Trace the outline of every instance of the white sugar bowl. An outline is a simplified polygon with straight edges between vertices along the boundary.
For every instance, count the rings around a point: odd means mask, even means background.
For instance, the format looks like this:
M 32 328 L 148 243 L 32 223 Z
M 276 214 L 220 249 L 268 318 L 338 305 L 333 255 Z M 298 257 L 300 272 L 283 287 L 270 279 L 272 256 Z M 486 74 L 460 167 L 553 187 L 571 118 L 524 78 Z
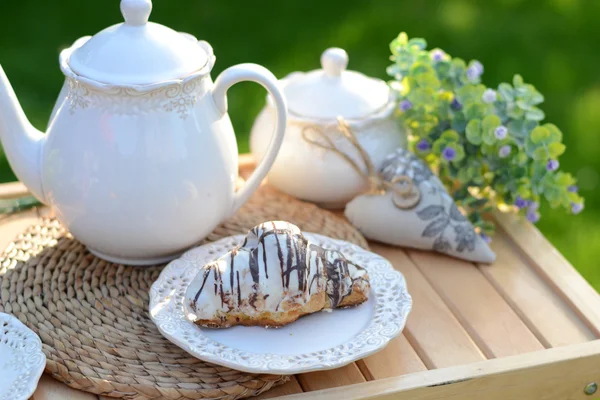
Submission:
M 392 117 L 397 105 L 388 86 L 384 81 L 366 76 L 358 72 L 347 70 L 348 54 L 341 48 L 330 48 L 323 53 L 321 59 L 322 69 L 305 72 L 295 72 L 279 81 L 288 101 L 288 122 L 283 144 L 268 177 L 269 183 L 284 192 L 301 199 L 316 203 L 327 208 L 343 208 L 348 202 L 368 188 L 368 182 L 365 176 L 367 169 L 359 150 L 339 130 L 337 118 L 342 116 L 348 124 L 357 141 L 368 156 L 377 170 L 386 156 L 398 147 L 404 147 L 406 143 L 406 134 Z M 267 104 L 255 121 L 251 135 L 251 150 L 257 161 L 262 159 L 266 154 L 276 120 L 276 111 L 269 96 Z M 350 157 L 364 172 L 359 173 L 344 157 Z M 316 144 L 315 140 L 328 147 L 335 146 L 337 152 Z

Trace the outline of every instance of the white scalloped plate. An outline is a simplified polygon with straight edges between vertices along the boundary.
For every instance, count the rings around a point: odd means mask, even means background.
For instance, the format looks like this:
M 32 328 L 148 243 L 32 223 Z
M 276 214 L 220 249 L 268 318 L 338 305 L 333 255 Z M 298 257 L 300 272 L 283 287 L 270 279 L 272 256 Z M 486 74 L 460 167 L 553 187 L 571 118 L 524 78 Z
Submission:
M 29 399 L 36 389 L 37 385 L 46 365 L 46 358 L 42 350 L 42 344 L 40 338 L 15 317 L 4 313 L 0 313 L 0 400 L 24 400 Z
M 150 293 L 150 316 L 160 331 L 167 339 L 199 359 L 238 370 L 252 373 L 293 374 L 341 367 L 383 349 L 389 341 L 401 333 L 412 305 L 404 277 L 385 259 L 348 242 L 328 238 L 320 235 L 305 233 L 307 239 L 324 247 L 341 251 L 348 259 L 366 268 L 370 276 L 371 290 L 369 301 L 356 307 L 312 314 L 301 318 L 295 322 L 278 329 L 238 326 L 226 329 L 214 329 L 202 328 L 188 321 L 184 316 L 183 299 L 186 288 L 201 266 L 229 251 L 244 239 L 244 235 L 233 236 L 190 250 L 181 257 L 167 265 L 156 282 L 152 285 Z

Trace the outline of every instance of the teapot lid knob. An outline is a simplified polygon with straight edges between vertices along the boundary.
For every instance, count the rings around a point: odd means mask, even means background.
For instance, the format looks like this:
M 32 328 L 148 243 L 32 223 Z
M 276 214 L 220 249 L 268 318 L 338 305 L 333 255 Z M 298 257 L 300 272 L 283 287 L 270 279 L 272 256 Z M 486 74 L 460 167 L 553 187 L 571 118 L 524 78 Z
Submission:
M 144 25 L 148 22 L 152 9 L 153 5 L 151 0 L 121 0 L 121 11 L 125 20 L 125 24 L 132 26 L 140 26 Z
M 329 48 L 322 54 L 321 59 L 321 64 L 323 69 L 327 75 L 332 76 L 340 76 L 344 70 L 348 67 L 349 58 L 346 51 L 340 48 Z

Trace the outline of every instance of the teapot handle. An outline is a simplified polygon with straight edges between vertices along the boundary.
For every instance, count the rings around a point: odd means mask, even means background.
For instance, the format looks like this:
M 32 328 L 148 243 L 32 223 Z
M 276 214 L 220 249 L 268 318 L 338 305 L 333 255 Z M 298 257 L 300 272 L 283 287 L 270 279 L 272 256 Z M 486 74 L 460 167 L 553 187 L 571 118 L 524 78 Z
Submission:
M 244 81 L 250 81 L 258 83 L 266 89 L 273 100 L 277 115 L 274 132 L 265 155 L 243 187 L 235 193 L 231 212 L 232 216 L 250 197 L 256 191 L 274 163 L 283 141 L 287 122 L 287 106 L 285 98 L 279 87 L 277 78 L 267 69 L 257 64 L 246 63 L 231 67 L 223 71 L 216 79 L 212 94 L 215 105 L 222 115 L 227 114 L 227 92 L 230 87 L 237 83 Z

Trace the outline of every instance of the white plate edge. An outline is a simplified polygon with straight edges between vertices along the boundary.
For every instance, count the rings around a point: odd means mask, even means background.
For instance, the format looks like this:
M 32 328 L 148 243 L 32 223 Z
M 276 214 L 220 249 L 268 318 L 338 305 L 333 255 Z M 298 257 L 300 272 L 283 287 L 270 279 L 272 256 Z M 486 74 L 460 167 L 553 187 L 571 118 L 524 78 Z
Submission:
M 149 314 L 156 327 L 164 337 L 194 357 L 203 361 L 230 368 L 234 370 L 250 373 L 261 374 L 270 374 L 291 375 L 302 373 L 335 369 L 348 365 L 358 360 L 365 358 L 382 350 L 388 345 L 390 341 L 398 337 L 403 331 L 406 325 L 406 321 L 412 310 L 413 299 L 408 290 L 407 282 L 403 274 L 399 271 L 395 269 L 390 261 L 379 255 L 368 250 L 364 249 L 357 245 L 343 240 L 331 238 L 320 234 L 309 232 L 303 232 L 304 234 L 313 235 L 327 240 L 345 244 L 353 247 L 358 251 L 371 254 L 385 261 L 391 268 L 390 272 L 394 272 L 399 277 L 399 281 L 406 290 L 404 294 L 407 304 L 407 312 L 406 317 L 396 332 L 392 335 L 386 336 L 385 341 L 380 347 L 352 356 L 342 362 L 330 365 L 320 365 L 294 370 L 290 369 L 262 368 L 257 368 L 247 367 L 209 353 L 204 353 L 201 358 L 194 354 L 190 346 L 185 342 L 166 332 L 155 322 L 150 310 L 153 306 L 154 299 L 150 296 L 149 307 Z M 204 245 L 209 245 L 229 240 L 241 242 L 246 235 L 232 235 Z M 165 271 L 168 267 L 167 264 L 156 280 L 151 286 L 151 292 L 161 280 Z M 202 246 L 198 246 L 187 251 L 191 251 Z

